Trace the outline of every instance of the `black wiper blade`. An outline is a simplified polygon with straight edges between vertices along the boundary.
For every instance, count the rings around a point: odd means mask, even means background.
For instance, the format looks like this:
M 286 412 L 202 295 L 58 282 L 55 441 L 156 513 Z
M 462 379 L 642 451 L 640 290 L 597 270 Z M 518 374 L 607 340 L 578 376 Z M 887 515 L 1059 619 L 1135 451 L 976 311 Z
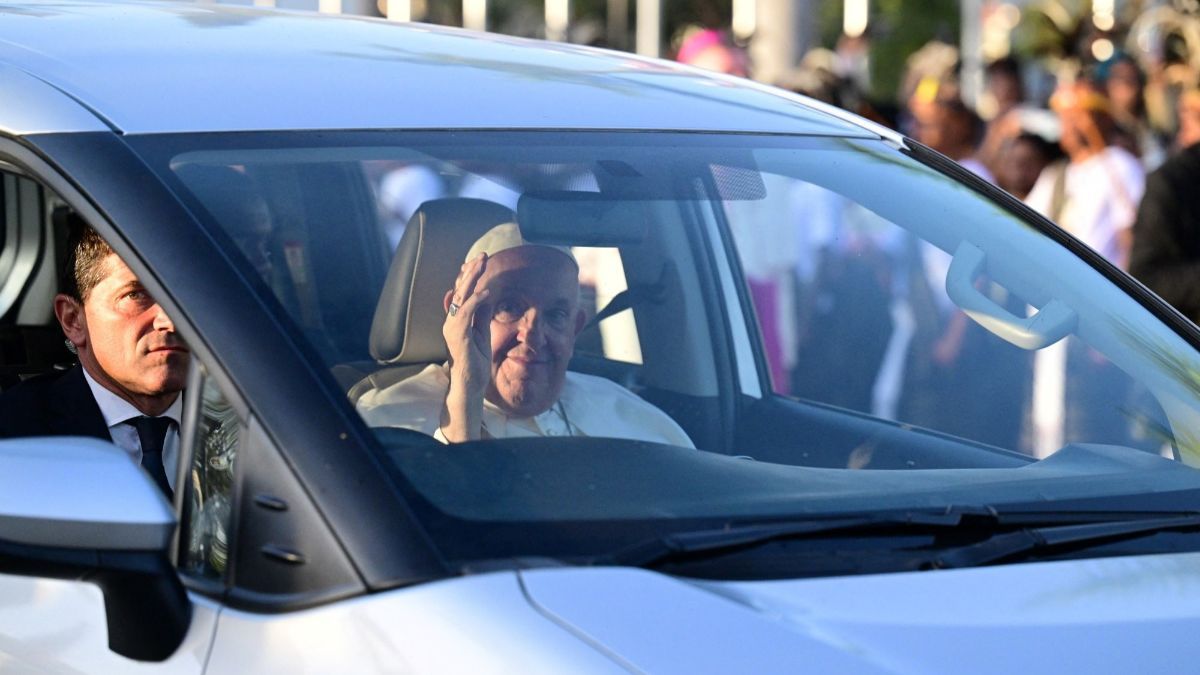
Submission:
M 1147 535 L 1162 531 L 1200 528 L 1200 513 L 1188 513 L 1179 515 L 1164 516 L 1086 524 L 1024 529 L 994 536 L 981 542 L 938 553 L 926 567 L 937 569 L 975 567 L 1003 561 L 1010 562 L 1060 547 L 1106 543 Z
M 845 517 L 730 526 L 722 528 L 670 534 L 660 538 L 651 539 L 591 560 L 592 565 L 610 565 L 652 567 L 665 561 L 755 547 L 771 542 L 814 535 L 882 527 L 911 526 L 942 528 L 959 528 L 965 516 L 984 517 L 995 520 L 996 513 L 988 507 L 953 507 L 942 510 L 894 512 Z

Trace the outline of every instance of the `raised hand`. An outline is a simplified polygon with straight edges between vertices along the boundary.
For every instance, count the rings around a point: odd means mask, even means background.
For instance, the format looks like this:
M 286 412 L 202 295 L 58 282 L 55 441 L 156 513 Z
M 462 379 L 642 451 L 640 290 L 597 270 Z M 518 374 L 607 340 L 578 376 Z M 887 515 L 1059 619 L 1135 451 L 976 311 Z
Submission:
M 491 325 L 492 306 L 487 303 L 488 290 L 478 288 L 478 283 L 486 268 L 488 258 L 485 252 L 463 264 L 452 290 L 447 293 L 446 302 L 447 314 L 443 327 L 443 335 L 449 353 L 450 373 L 450 385 L 442 413 L 441 430 L 448 441 L 455 442 L 478 439 L 481 435 L 483 398 L 491 377 Z

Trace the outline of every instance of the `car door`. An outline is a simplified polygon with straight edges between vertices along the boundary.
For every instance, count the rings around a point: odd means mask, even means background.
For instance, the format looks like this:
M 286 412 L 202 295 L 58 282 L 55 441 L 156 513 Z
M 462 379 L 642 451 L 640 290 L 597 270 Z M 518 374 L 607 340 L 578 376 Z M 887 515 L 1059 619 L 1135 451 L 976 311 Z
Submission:
M 0 162 L 0 231 L 4 232 L 0 254 L 0 285 L 3 296 L 0 363 L 5 388 L 15 385 L 21 380 L 65 365 L 73 356 L 63 348 L 63 340 L 51 308 L 61 264 L 62 215 L 70 206 L 43 183 L 37 175 L 15 161 Z M 0 664 L 6 672 L 125 672 L 143 665 L 109 650 L 104 594 L 95 584 L 82 581 L 0 573 Z M 203 595 L 191 593 L 191 620 L 182 644 L 169 659 L 157 665 L 161 673 L 202 673 L 220 605 Z M 71 499 L 72 490 L 70 485 L 52 485 L 45 488 L 62 492 L 63 499 Z M 183 437 L 184 451 L 203 439 L 202 433 Z M 19 440 L 6 442 L 11 452 L 19 452 Z M 188 420 L 184 425 L 197 430 L 196 422 Z
M 192 350 L 192 366 L 185 395 L 181 456 L 174 509 L 181 524 L 169 555 L 187 591 L 194 612 L 182 645 L 160 666 L 170 672 L 201 668 L 211 649 L 216 616 L 223 607 L 276 615 L 360 595 L 369 587 L 389 588 L 445 574 L 408 518 L 402 497 L 376 471 L 368 450 L 342 418 L 333 377 L 308 368 L 296 325 L 278 321 L 246 285 L 255 273 L 229 261 L 164 185 L 147 173 L 121 140 L 108 133 L 51 135 L 24 139 L 22 146 L 0 140 L 0 151 L 20 175 L 38 185 L 45 197 L 38 220 L 47 228 L 55 205 L 75 209 L 114 248 L 171 317 Z M 7 634 L 17 635 L 4 658 L 31 668 L 121 671 L 139 664 L 106 651 L 103 603 L 90 585 L 14 577 L 11 624 L 42 588 L 64 588 L 40 615 L 45 620 Z M 89 635 L 73 650 L 39 648 L 60 631 Z M 44 238 L 39 261 L 46 270 L 55 264 L 53 233 Z M 38 328 L 52 337 L 57 329 L 43 312 Z M 63 617 L 87 618 L 86 628 L 63 621 Z M 35 302 L 24 284 L 30 307 L 53 296 L 52 290 Z M 25 364 L 30 372 L 53 364 Z
M 262 591 L 298 593 L 295 578 L 306 574 L 278 574 L 277 567 L 317 570 L 328 580 L 332 566 L 323 564 L 327 552 L 341 552 L 338 546 L 316 536 L 321 528 L 302 524 L 316 513 L 305 497 L 279 484 L 288 470 L 267 458 L 275 450 L 252 415 L 245 399 L 231 395 L 239 389 L 218 364 L 217 358 L 185 323 L 188 312 L 177 304 L 169 310 L 193 345 L 193 365 L 189 378 L 182 425 L 177 497 L 173 506 L 180 523 L 175 548 L 168 553 L 188 591 L 192 615 L 182 642 L 167 659 L 154 665 L 164 673 L 201 673 L 210 650 L 217 616 L 234 584 L 236 544 L 260 542 L 252 557 L 262 559 L 268 569 L 258 571 L 255 559 L 243 561 L 238 578 L 243 594 L 255 598 L 235 605 L 263 607 Z M 63 336 L 49 308 L 57 288 L 64 237 L 61 214 L 72 209 L 82 215 L 108 240 L 158 298 L 171 295 L 155 278 L 130 232 L 105 219 L 54 170 L 19 148 L 0 177 L 4 190 L 5 276 L 3 280 L 6 297 L 4 371 L 11 386 L 27 377 L 70 365 L 73 355 L 62 350 Z M 44 672 L 125 672 L 145 665 L 109 650 L 105 600 L 97 586 L 81 581 L 0 574 L 0 633 L 6 637 L 0 649 L 6 668 Z M 268 534 L 250 516 L 240 523 L 237 516 L 242 506 L 247 513 L 275 514 L 286 510 L 288 518 L 276 516 Z M 248 473 L 240 470 L 240 456 L 247 445 L 257 461 Z M 243 501 L 240 489 L 270 491 Z M 19 441 L 7 441 L 11 452 L 20 452 Z M 334 595 L 343 595 L 357 587 L 340 587 Z M 239 527 L 246 533 L 240 540 L 232 535 Z M 49 486 L 70 495 L 69 486 Z M 300 542 L 295 532 L 306 531 Z

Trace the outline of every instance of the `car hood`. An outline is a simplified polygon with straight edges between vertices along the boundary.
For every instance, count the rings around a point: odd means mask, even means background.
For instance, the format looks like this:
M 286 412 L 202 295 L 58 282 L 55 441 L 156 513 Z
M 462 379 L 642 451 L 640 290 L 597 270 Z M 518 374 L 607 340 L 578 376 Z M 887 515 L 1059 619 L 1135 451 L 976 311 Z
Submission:
M 632 670 L 644 672 L 1032 673 L 1041 672 L 1154 672 L 1192 668 L 1200 657 L 1200 644 L 1193 638 L 1200 630 L 1200 554 L 1174 554 L 1011 565 L 985 568 L 784 581 L 732 582 L 689 580 L 631 568 L 543 569 L 521 572 L 528 598 L 542 613 Z

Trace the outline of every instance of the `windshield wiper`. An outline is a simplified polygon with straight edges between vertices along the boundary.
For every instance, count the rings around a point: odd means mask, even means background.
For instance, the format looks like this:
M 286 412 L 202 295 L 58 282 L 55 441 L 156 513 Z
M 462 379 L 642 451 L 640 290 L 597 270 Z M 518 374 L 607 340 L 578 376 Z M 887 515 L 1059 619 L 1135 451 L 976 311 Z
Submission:
M 938 534 L 986 535 L 983 541 L 943 550 L 913 549 L 908 569 L 936 569 L 979 566 L 1029 556 L 1059 547 L 1111 542 L 1167 530 L 1200 528 L 1200 513 L 1157 513 L 1101 512 L 1055 513 L 1017 512 L 1003 515 L 990 507 L 957 506 L 937 511 L 886 512 L 859 516 L 730 526 L 724 528 L 677 533 L 646 541 L 590 560 L 589 564 L 649 567 L 740 552 L 774 542 L 833 534 L 899 529 L 905 532 L 922 531 Z M 1028 527 L 1049 522 L 1062 524 Z M 994 534 L 997 528 L 1006 528 L 1005 532 Z M 1026 525 L 1015 531 L 1011 527 Z
M 728 552 L 750 548 L 777 541 L 831 533 L 877 528 L 902 527 L 958 528 L 963 526 L 964 517 L 985 518 L 994 521 L 997 516 L 993 509 L 985 507 L 951 507 L 943 510 L 894 512 L 839 518 L 728 526 L 723 528 L 669 534 L 660 538 L 651 539 L 591 560 L 589 564 L 647 567 L 653 567 L 664 562 L 704 555 Z
M 1169 530 L 1186 530 L 1200 527 L 1200 514 L 1189 513 L 1180 515 L 1164 516 L 1076 525 L 1055 526 L 1020 530 L 993 536 L 983 541 L 936 554 L 929 562 L 926 568 L 943 569 L 981 566 L 1001 561 L 1011 562 L 1060 547 L 1108 543 Z

